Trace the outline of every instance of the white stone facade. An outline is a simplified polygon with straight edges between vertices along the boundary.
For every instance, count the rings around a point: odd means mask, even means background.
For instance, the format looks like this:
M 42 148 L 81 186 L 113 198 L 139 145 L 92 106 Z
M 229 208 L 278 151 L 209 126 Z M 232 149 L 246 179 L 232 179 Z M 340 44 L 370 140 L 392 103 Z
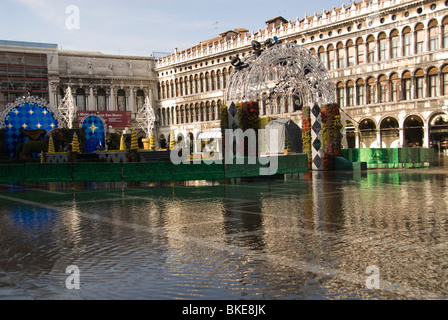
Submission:
M 159 59 L 156 65 L 158 76 L 158 111 L 161 118 L 159 134 L 167 135 L 171 131 L 196 136 L 200 132 L 219 125 L 217 118 L 212 118 L 213 107 L 224 103 L 225 83 L 232 71 L 230 60 L 232 56 L 243 56 L 252 51 L 251 41 L 255 40 L 261 43 L 275 36 L 281 41 L 302 44 L 317 54 L 330 71 L 335 87 L 335 100 L 340 103 L 351 122 L 347 130 L 352 147 L 380 147 L 429 146 L 437 140 L 448 138 L 448 119 L 446 115 L 448 104 L 448 7 L 448 1 L 402 0 L 371 0 L 352 3 L 340 8 L 334 8 L 309 17 L 288 21 L 279 16 L 267 22 L 267 27 L 256 32 L 238 29 L 190 48 Z M 262 108 L 261 113 L 279 118 L 290 118 L 301 125 L 301 112 L 292 110 L 291 103 L 280 101 L 273 111 Z

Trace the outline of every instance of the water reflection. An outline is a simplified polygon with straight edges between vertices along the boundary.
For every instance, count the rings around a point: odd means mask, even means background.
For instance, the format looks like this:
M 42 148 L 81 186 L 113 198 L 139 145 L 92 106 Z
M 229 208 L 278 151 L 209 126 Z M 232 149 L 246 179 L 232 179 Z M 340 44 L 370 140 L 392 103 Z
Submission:
M 0 299 L 18 298 L 23 299 L 241 299 L 376 299 L 443 298 L 448 295 L 447 223 L 448 175 L 422 170 L 381 170 L 364 173 L 319 173 L 305 174 L 298 180 L 245 181 L 233 184 L 177 185 L 113 188 L 109 185 L 91 184 L 87 187 L 68 188 L 58 185 L 46 188 L 3 187 L 0 194 Z M 81 270 L 81 290 L 74 292 L 65 289 L 65 267 L 76 264 Z M 383 283 L 381 290 L 367 290 L 365 269 L 371 265 L 378 265 Z

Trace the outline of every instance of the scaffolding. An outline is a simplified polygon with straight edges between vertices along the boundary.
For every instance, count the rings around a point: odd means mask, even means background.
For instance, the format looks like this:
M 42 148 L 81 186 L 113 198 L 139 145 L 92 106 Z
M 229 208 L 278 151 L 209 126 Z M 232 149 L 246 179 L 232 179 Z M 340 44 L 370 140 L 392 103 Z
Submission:
M 8 104 L 14 102 L 17 98 L 22 97 L 33 96 L 47 100 L 49 99 L 48 80 L 47 54 L 16 52 L 0 51 L 0 112 L 4 110 Z

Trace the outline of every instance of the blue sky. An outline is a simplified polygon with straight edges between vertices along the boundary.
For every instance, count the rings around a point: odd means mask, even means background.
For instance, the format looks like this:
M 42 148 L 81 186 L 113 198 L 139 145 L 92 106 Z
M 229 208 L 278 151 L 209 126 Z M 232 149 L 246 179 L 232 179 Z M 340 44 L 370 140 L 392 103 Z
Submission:
M 288 20 L 293 20 L 325 10 L 330 10 L 333 6 L 337 8 L 350 1 L 330 0 L 305 1 L 301 0 L 268 0 L 251 1 L 219 0 L 97 0 L 93 1 L 81 0 L 1 0 L 0 11 L 0 40 L 9 40 L 54 43 L 67 50 L 99 51 L 106 54 L 115 54 L 147 56 L 154 52 L 163 52 L 172 53 L 175 48 L 183 49 L 196 45 L 201 41 L 213 38 L 225 31 L 237 28 L 245 28 L 251 31 L 265 28 L 265 20 L 281 15 Z M 79 8 L 79 28 L 67 28 L 67 19 L 74 26 L 73 11 L 65 12 L 71 4 Z

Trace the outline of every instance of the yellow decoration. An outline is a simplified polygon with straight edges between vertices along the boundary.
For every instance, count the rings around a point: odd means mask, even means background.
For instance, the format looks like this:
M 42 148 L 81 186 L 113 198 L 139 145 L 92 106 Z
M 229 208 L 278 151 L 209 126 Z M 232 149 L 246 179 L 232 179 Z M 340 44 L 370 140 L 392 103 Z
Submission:
M 150 150 L 155 150 L 156 144 L 156 142 L 155 137 L 153 133 L 151 133 L 150 140 Z
M 120 144 L 120 151 L 126 151 L 126 148 L 124 136 L 122 133 Z
M 52 137 L 50 137 L 49 140 L 48 153 L 55 153 L 55 151 L 54 142 Z
M 170 136 L 170 150 L 171 150 L 175 147 L 176 143 L 174 139 L 174 131 L 171 131 Z
M 80 150 L 78 137 L 76 133 L 75 133 L 73 137 L 72 148 L 72 152 L 80 153 Z
M 132 131 L 131 146 L 131 150 L 137 150 L 139 149 L 138 144 L 137 132 L 134 130 Z

